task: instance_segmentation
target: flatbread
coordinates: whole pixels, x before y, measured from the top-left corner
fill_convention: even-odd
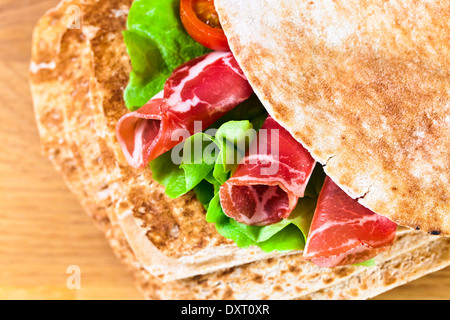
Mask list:
[[[150,169],[134,170],[124,163],[122,153],[115,136],[115,123],[128,111],[123,104],[123,91],[126,86],[131,67],[121,33],[125,26],[130,1],[89,1],[79,4],[83,13],[81,29],[68,29],[66,16],[70,6],[77,2],[66,1],[42,20],[42,27],[38,26],[35,33],[36,44],[34,48],[31,75],[33,91],[46,91],[49,87],[56,88],[55,84],[62,81],[67,93],[76,99],[71,102],[63,95],[61,103],[70,104],[71,108],[61,110],[66,135],[64,139],[71,145],[74,165],[83,167],[88,172],[82,181],[89,184],[86,196],[95,197],[98,206],[107,207],[114,206],[116,215],[130,244],[149,271],[160,276],[165,281],[201,274],[269,257],[258,248],[240,249],[230,240],[224,238],[216,232],[214,225],[206,223],[204,207],[197,201],[194,192],[172,201],[164,194],[164,187],[153,181]],[[63,45],[70,44],[72,40],[64,41],[69,37],[83,40],[81,58],[65,57],[61,51]],[[77,68],[64,74],[56,67],[68,63],[77,63]],[[79,84],[73,86],[68,77],[76,78]],[[45,25],[56,25],[60,28],[46,28]],[[38,114],[48,112],[40,109]],[[74,55],[74,51],[69,51],[68,55]],[[44,93],[38,92],[36,99]],[[102,11],[102,15],[92,13]],[[47,83],[39,85],[44,79]],[[273,252],[270,256],[280,255]]]
[[[429,236],[423,233],[400,229],[394,248],[377,258],[377,267],[370,268],[353,266],[331,269],[321,269],[303,260],[300,253],[277,257],[265,255],[255,249],[248,254],[217,234],[213,229],[206,229],[205,234],[191,234],[185,230],[194,230],[177,208],[193,210],[189,218],[204,217],[204,210],[192,196],[177,201],[166,199],[160,186],[153,182],[148,171],[134,171],[123,165],[114,151],[117,146],[111,130],[120,114],[125,112],[122,96],[130,67],[120,35],[125,25],[127,1],[87,1],[83,5],[85,29],[67,29],[66,20],[67,9],[76,1],[63,1],[40,20],[34,32],[32,59],[30,70],[31,87],[35,112],[44,152],[62,175],[85,209],[105,235],[115,253],[132,272],[145,298],[152,299],[268,299],[367,298],[420,276],[447,266],[450,262],[447,239]],[[186,232],[188,244],[178,246],[177,239],[160,244],[154,240],[163,233],[158,228],[154,229],[153,215],[176,221],[180,233]],[[204,253],[204,248],[211,249],[210,255],[202,260],[195,255],[183,257],[177,250],[189,253],[202,238],[204,243],[199,252]],[[100,20],[108,22],[96,25],[88,19],[93,12],[112,13]],[[195,222],[213,228],[197,218]],[[393,272],[401,272],[400,276],[392,277]],[[160,227],[170,225],[164,222]],[[350,288],[345,284],[352,283]]]
[[[434,234],[450,235],[450,1],[446,0],[412,2],[405,0],[384,1],[328,0],[306,1],[284,0],[279,1],[261,0],[217,0],[215,3],[232,50],[258,96],[270,114],[299,140],[324,167],[327,174],[351,196],[367,207],[399,224]]]

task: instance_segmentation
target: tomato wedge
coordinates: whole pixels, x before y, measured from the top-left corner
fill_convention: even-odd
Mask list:
[[[180,12],[181,20],[186,30],[192,38],[207,48],[218,51],[228,51],[230,50],[227,39],[221,26],[214,4],[214,0],[180,0]]]

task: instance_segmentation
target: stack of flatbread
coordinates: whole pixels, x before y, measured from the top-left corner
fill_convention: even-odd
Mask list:
[[[124,159],[115,135],[116,122],[127,112],[122,97],[132,67],[122,37],[132,0],[87,0],[82,2],[65,0],[42,16],[34,31],[30,77],[35,112],[44,151],[88,213],[104,232],[114,251],[133,274],[145,298],[152,299],[365,299],[450,265],[450,239],[442,235],[450,234],[449,148],[450,144],[450,71],[449,19],[449,2],[437,1],[447,12],[434,12],[435,6],[426,2],[412,14],[406,1],[394,1],[378,6],[375,1],[364,1],[364,11],[353,10],[355,1],[315,1],[257,1],[219,0],[216,4],[233,51],[259,97],[269,112],[311,151],[313,155],[349,194],[360,199],[362,203],[407,227],[399,227],[395,245],[375,259],[376,267],[350,266],[325,269],[304,261],[300,252],[266,254],[258,248],[242,249],[218,234],[214,226],[205,222],[205,211],[193,192],[174,200],[165,195],[164,188],[153,181],[150,169],[131,169]],[[82,15],[79,28],[73,19],[74,8],[79,8]],[[363,45],[367,39],[375,39],[376,46]],[[371,114],[380,112],[385,109],[376,120]],[[295,68],[298,72],[284,72]]]

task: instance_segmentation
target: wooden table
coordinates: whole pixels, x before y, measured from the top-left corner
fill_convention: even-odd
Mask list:
[[[41,155],[38,134],[34,119],[27,78],[30,55],[30,43],[32,29],[38,18],[49,8],[55,5],[59,0],[0,0],[0,140],[1,144],[0,161],[0,299],[141,299],[131,277],[113,254],[102,234],[95,226],[66,187],[61,178],[53,169],[50,163]],[[377,299],[450,299],[450,267],[382,295]],[[81,273],[81,289],[68,289],[68,267],[72,265],[79,266]]]

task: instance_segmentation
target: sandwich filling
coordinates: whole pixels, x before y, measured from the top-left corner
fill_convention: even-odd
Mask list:
[[[271,225],[289,217],[291,213],[297,204],[299,198],[303,198],[307,184],[311,176],[316,163],[307,150],[299,143],[269,115],[258,133],[251,150],[239,164],[231,178],[222,185],[219,190],[221,206],[226,214],[237,221],[249,225],[262,226]]]
[[[192,60],[175,69],[164,85],[164,91],[153,98],[145,105],[136,111],[123,117],[117,125],[117,136],[124,149],[124,153],[130,165],[137,168],[144,167],[150,162],[167,151],[171,150],[179,143],[179,139],[185,139],[193,134],[196,130],[203,131],[208,127],[251,96],[253,92],[249,84],[239,66],[230,52],[213,52]]]
[[[396,224],[364,207],[345,193],[322,171],[322,166],[313,159],[308,151],[268,114],[257,98],[235,58],[222,41],[219,47],[217,39],[221,23],[208,23],[217,17],[212,0],[135,0],[128,16],[128,29],[123,33],[133,68],[124,98],[129,111],[117,124],[117,137],[128,163],[135,168],[150,167],[155,180],[166,187],[166,194],[173,199],[193,191],[207,211],[206,220],[214,224],[221,235],[234,241],[240,247],[258,246],[266,252],[304,250],[304,258],[322,267],[332,267],[365,262],[392,246],[396,232]]]

